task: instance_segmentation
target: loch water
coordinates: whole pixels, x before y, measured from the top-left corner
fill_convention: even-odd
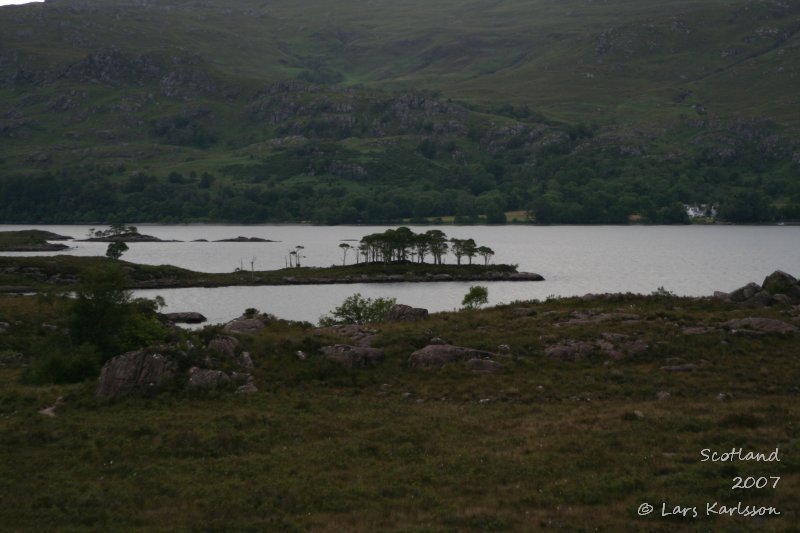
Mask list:
[[[489,305],[515,301],[608,292],[650,293],[660,288],[685,296],[711,295],[715,290],[730,291],[751,281],[759,282],[776,269],[800,276],[800,226],[410,226],[417,233],[436,228],[455,238],[469,238],[494,250],[493,263],[517,264],[520,271],[540,273],[546,280],[541,282],[480,282],[489,288]],[[290,251],[301,245],[302,265],[322,267],[355,262],[354,251],[344,256],[339,246],[343,241],[355,245],[362,236],[397,226],[225,225],[136,225],[141,233],[176,242],[131,243],[123,259],[142,264],[168,264],[203,272],[229,272],[238,268],[262,270],[285,268]],[[434,283],[402,283],[165,289],[136,291],[136,296],[164,296],[168,312],[197,311],[206,315],[211,323],[228,321],[251,307],[288,319],[315,322],[354,292],[366,297],[394,297],[399,302],[436,311],[457,309],[471,284],[467,282],[442,282]],[[0,231],[38,228],[78,239],[85,238],[90,226],[64,225],[0,225]],[[67,241],[71,249],[61,253],[80,255],[104,255],[107,243]],[[263,238],[275,242],[212,242],[239,236]],[[52,253],[5,253],[1,255],[56,255]],[[450,255],[446,262],[456,262]]]

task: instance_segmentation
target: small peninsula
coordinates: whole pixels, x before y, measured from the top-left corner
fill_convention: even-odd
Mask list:
[[[71,240],[71,237],[59,235],[51,232],[39,230],[22,230],[18,231],[0,232],[0,252],[48,252],[66,250],[70,247],[60,243],[52,243],[47,241],[58,241]]]

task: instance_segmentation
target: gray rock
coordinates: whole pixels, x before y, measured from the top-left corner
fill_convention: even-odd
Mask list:
[[[510,345],[506,344],[501,344],[497,347],[498,353],[503,354],[508,354],[512,351]]]
[[[240,346],[240,342],[237,338],[230,336],[216,336],[209,342],[208,347],[210,350],[215,352],[220,355],[229,359],[235,359],[237,350]]]
[[[421,308],[415,308],[407,305],[399,304],[394,304],[389,310],[386,316],[386,321],[396,321],[409,322],[427,320],[429,317],[429,313],[427,309]]]
[[[55,417],[57,409],[64,404],[64,398],[60,396],[56,400],[54,404],[38,411],[38,413],[42,415],[51,417]]]
[[[729,302],[731,301],[731,295],[728,293],[723,292],[719,291],[715,291],[713,294],[713,298],[719,300]]]
[[[660,368],[665,371],[672,372],[689,372],[694,371],[698,368],[697,365],[690,363],[686,363],[686,364],[663,366]]]
[[[248,383],[241,386],[236,389],[235,394],[252,394],[257,393],[259,389],[256,387],[254,383]]]
[[[375,337],[376,331],[368,329],[360,325],[348,324],[314,329],[315,333],[320,334],[326,334],[346,337],[351,340],[354,345],[361,346],[369,346]]]
[[[192,324],[203,323],[208,319],[203,315],[196,312],[182,312],[180,313],[167,313],[163,315],[171,322],[174,323],[185,323]]]
[[[213,389],[225,386],[230,380],[229,376],[222,371],[216,370],[203,369],[196,367],[192,367],[188,372],[188,385],[191,387],[200,388]]]
[[[643,353],[649,349],[649,345],[642,340],[636,340],[631,342],[625,343],[622,347],[627,354],[632,355]]]
[[[748,307],[758,308],[767,307],[775,304],[776,302],[773,296],[769,292],[762,290],[752,296],[752,297],[740,303]]]
[[[749,317],[747,318],[730,320],[722,324],[723,327],[735,331],[742,331],[746,332],[750,331],[767,334],[790,334],[799,332],[796,326],[779,320],[760,317]]]
[[[227,333],[254,333],[263,329],[267,326],[264,321],[258,318],[248,318],[243,316],[233,320],[224,325],[223,331]]]
[[[710,327],[698,326],[691,327],[686,327],[682,329],[682,334],[687,336],[698,335],[702,335],[710,333],[715,331],[715,329]]]
[[[251,374],[243,372],[237,372],[233,371],[230,376],[234,383],[241,385],[242,384],[250,383],[254,382],[254,378]]]
[[[594,344],[587,342],[580,341],[554,345],[550,346],[545,349],[545,355],[550,358],[565,361],[572,361],[585,360],[594,354],[596,348]]]
[[[0,322],[0,333],[4,333],[9,329],[10,325],[9,323],[5,322]]]
[[[96,393],[97,398],[112,398],[132,394],[148,394],[155,393],[174,377],[177,367],[176,362],[159,353],[154,349],[141,349],[117,356],[108,361],[102,368]]]
[[[664,401],[668,400],[671,396],[670,392],[664,391],[660,391],[656,393],[656,399],[660,401]]]
[[[743,302],[750,299],[762,290],[761,286],[755,283],[751,282],[745,286],[735,290],[736,291],[731,292],[729,296],[731,301],[739,303]]]
[[[465,364],[469,370],[478,373],[496,373],[500,371],[504,368],[503,365],[495,361],[488,359],[475,358],[466,360]]]
[[[447,342],[442,339],[438,337],[432,337],[428,342],[429,345],[443,345],[448,344]]]
[[[346,368],[363,368],[377,363],[383,360],[384,356],[383,350],[364,346],[355,346],[340,344],[323,347],[320,351],[325,359],[336,363]]]
[[[489,358],[497,356],[490,352],[445,344],[439,345],[429,345],[412,353],[409,359],[409,365],[414,368],[421,367],[440,367],[450,362],[458,361],[475,358]]]
[[[236,359],[237,363],[240,367],[244,369],[251,370],[254,368],[254,364],[252,360],[251,356],[249,352],[242,352]]]
[[[789,274],[783,271],[777,270],[766,277],[762,285],[763,289],[772,294],[788,294],[792,291],[798,289],[798,280]]]

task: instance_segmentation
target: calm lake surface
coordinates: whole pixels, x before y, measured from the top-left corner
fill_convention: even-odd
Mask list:
[[[680,295],[710,295],[716,290],[730,291],[752,281],[760,283],[766,275],[778,269],[800,276],[800,226],[410,226],[417,233],[437,227],[450,237],[475,239],[477,244],[491,247],[496,252],[491,262],[517,264],[520,271],[540,273],[546,282],[487,282],[490,305],[515,301],[606,292],[649,293],[661,287]],[[285,268],[289,251],[303,245],[303,266],[328,266],[342,263],[341,241],[355,245],[362,236],[397,226],[217,225],[138,225],[140,233],[186,242],[131,243],[123,258],[128,261],[147,264],[170,264],[203,272],[229,272],[238,268],[266,270]],[[356,291],[367,297],[396,297],[398,302],[437,311],[457,309],[471,283],[442,283],[243,287],[136,291],[138,296],[164,296],[170,312],[199,311],[208,317],[210,323],[223,322],[239,315],[251,306],[282,318],[315,322]],[[37,228],[76,238],[85,238],[90,226],[0,225],[0,231]],[[75,248],[62,253],[78,255],[104,255],[107,243],[66,242]],[[198,239],[217,240],[240,236],[257,237],[280,242],[257,243],[190,242]],[[352,251],[347,257],[348,265],[355,260]],[[452,264],[456,260],[450,255],[446,261]],[[35,255],[6,253],[1,255]]]

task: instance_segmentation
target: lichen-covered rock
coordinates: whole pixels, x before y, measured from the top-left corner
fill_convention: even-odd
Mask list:
[[[231,336],[222,336],[220,335],[215,337],[209,342],[208,347],[211,350],[229,359],[235,359],[237,350],[240,344],[239,340]]]
[[[550,346],[545,349],[545,355],[550,358],[565,361],[573,361],[584,360],[592,356],[596,350],[595,344],[583,341],[560,344]]]
[[[211,389],[219,388],[228,384],[230,380],[229,376],[222,371],[216,370],[202,369],[198,367],[192,367],[188,372],[188,385],[191,387]]]
[[[406,322],[415,321],[421,321],[429,318],[429,313],[427,309],[421,308],[415,308],[407,305],[399,304],[394,304],[387,313],[386,320],[389,321],[402,321]]]
[[[342,344],[322,347],[320,351],[322,355],[325,359],[336,363],[346,368],[363,368],[377,363],[383,360],[384,356],[383,350],[364,346],[354,346]]]
[[[175,361],[153,349],[141,349],[117,356],[108,361],[102,368],[96,393],[97,398],[112,398],[132,394],[151,394],[156,392],[173,378],[177,369],[177,365]]]
[[[497,355],[486,351],[445,344],[437,344],[435,345],[429,345],[412,353],[409,359],[409,365],[412,367],[440,367],[450,362],[459,361],[476,358],[491,358]]]
[[[315,329],[315,333],[342,336],[351,340],[353,345],[362,346],[369,346],[375,337],[376,331],[368,329],[360,325],[348,324],[346,325],[338,325]]]

